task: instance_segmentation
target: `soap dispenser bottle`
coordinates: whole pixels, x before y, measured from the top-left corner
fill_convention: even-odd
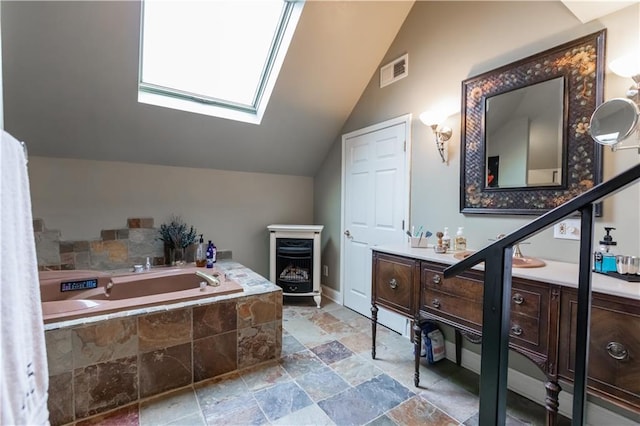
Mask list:
[[[442,238],[442,244],[445,249],[445,252],[451,249],[451,239],[448,232],[448,227],[444,227],[444,232]]]
[[[467,242],[466,241],[466,237],[464,237],[463,232],[463,227],[458,227],[458,228],[454,242],[454,250],[459,251],[465,251]]]
[[[604,227],[606,234],[600,242],[599,251],[594,254],[594,269],[598,272],[602,272],[604,273],[616,271],[616,263],[615,254],[613,253],[612,246],[616,246],[617,242],[613,241],[613,237],[610,235],[610,231],[616,229],[612,227]]]
[[[196,250],[195,262],[197,267],[204,267],[206,264],[206,249],[203,238],[203,234],[200,234],[200,238]]]

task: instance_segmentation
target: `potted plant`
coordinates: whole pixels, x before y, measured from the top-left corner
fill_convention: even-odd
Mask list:
[[[159,232],[160,235],[158,239],[164,242],[165,246],[165,257],[168,250],[169,264],[174,265],[186,264],[186,249],[196,241],[197,231],[193,226],[189,226],[178,216],[173,215],[170,219],[169,223],[164,223],[160,225]]]

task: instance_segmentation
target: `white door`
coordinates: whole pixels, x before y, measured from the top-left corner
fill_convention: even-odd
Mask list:
[[[405,239],[404,225],[408,222],[409,198],[409,168],[408,164],[410,115],[408,115],[343,135],[343,169],[342,262],[342,276],[344,305],[371,318],[372,246],[384,244],[401,244]],[[378,314],[378,322],[402,334],[408,334],[408,320],[401,316],[380,308]]]

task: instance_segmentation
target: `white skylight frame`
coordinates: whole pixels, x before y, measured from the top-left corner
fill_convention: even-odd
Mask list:
[[[203,95],[172,87],[168,87],[143,81],[144,39],[144,10],[145,2],[166,0],[142,0],[141,5],[141,25],[139,71],[138,84],[138,102],[190,112],[255,124],[260,124],[297,25],[305,0],[284,0],[277,29],[271,41],[269,52],[263,64],[260,81],[255,92],[251,103],[240,103]],[[220,0],[205,0],[209,1],[222,1]],[[236,2],[240,0],[230,0]]]

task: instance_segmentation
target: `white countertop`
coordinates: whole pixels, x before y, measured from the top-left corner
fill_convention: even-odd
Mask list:
[[[512,268],[512,276],[574,288],[578,288],[578,264],[543,259],[547,266],[536,268]],[[592,273],[592,291],[611,295],[640,300],[640,282],[630,282],[597,273]],[[454,258],[454,253],[441,254],[435,253],[432,244],[427,248],[413,248],[407,243],[398,245],[383,245],[371,247],[375,251],[403,256],[450,265],[460,261]],[[483,270],[484,264],[481,263],[472,269]]]

